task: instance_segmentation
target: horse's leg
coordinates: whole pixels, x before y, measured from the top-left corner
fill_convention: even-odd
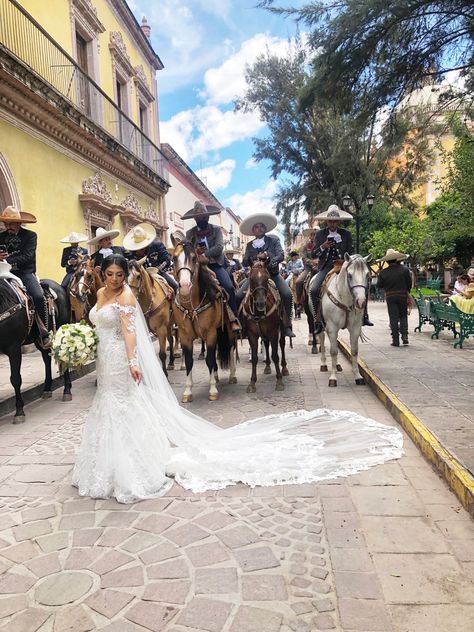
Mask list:
[[[48,351],[42,348],[38,345],[36,345],[40,352],[41,353],[45,369],[45,380],[43,390],[41,397],[43,399],[48,399],[52,397],[52,372],[51,357]]]
[[[229,373],[229,384],[236,384],[237,382],[236,371],[236,367],[237,341],[235,338],[230,352]]]
[[[275,366],[276,374],[276,383],[275,390],[280,391],[284,390],[284,385],[281,372],[280,365],[278,350],[279,340],[279,332],[277,335],[273,335],[271,341],[271,345],[272,351],[271,355],[273,362]]]
[[[208,397],[209,401],[215,401],[219,399],[219,393],[217,389],[217,383],[218,379],[217,374],[216,351],[216,335],[206,339],[206,346],[207,350],[206,355],[206,362],[209,372],[209,390]]]
[[[281,361],[282,375],[284,376],[288,376],[289,372],[287,366],[286,356],[285,351],[285,342],[286,342],[284,334],[280,332],[279,340],[281,353]]]
[[[169,324],[167,328],[167,337],[169,348],[169,362],[167,368],[168,372],[174,370],[175,366],[174,365],[174,357],[175,359],[174,350],[174,338],[173,338],[171,325]]]
[[[320,348],[321,359],[320,370],[322,372],[326,372],[328,371],[326,355],[325,339],[325,335],[324,331],[319,334]]]
[[[21,393],[22,378],[21,377],[21,368],[22,358],[20,345],[14,345],[4,352],[8,355],[10,364],[10,381],[15,393],[15,415],[12,423],[16,424],[24,422],[25,418],[24,408],[24,402]]]
[[[338,351],[337,338],[338,330],[335,328],[327,332],[330,340],[330,345],[331,365],[331,372],[329,380],[329,387],[337,387],[337,377],[338,365],[337,361],[338,357]]]
[[[67,369],[64,373],[63,378],[64,382],[64,386],[62,400],[64,402],[73,400],[72,399],[72,395],[71,391],[72,385],[69,369]]]
[[[163,371],[166,377],[168,377],[168,373],[166,367],[166,354],[167,332],[164,327],[160,327],[157,332],[158,336],[159,344],[159,356],[162,366]]]
[[[185,363],[187,375],[186,379],[185,388],[181,398],[182,403],[188,403],[193,401],[193,396],[192,392],[193,384],[192,374],[193,362],[193,354],[192,356],[193,349],[192,344],[192,340],[188,341],[182,341],[182,347]]]
[[[199,360],[204,360],[206,356],[206,348],[204,339],[201,339],[201,351],[198,357]]]
[[[359,370],[358,359],[358,347],[360,334],[361,330],[361,325],[357,326],[353,326],[350,330],[351,356],[352,369],[355,380],[356,385],[365,385],[365,380],[361,375]]]
[[[248,340],[250,345],[251,353],[252,369],[250,382],[247,388],[247,393],[252,393],[256,392],[257,371],[258,357],[258,336],[257,336],[250,332],[248,332]]]
[[[262,337],[262,341],[265,348],[265,365],[264,374],[271,374],[271,363],[269,347],[270,347],[270,343],[269,339],[265,338],[264,340]]]

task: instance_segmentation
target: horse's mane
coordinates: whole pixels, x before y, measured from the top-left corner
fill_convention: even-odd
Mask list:
[[[206,265],[199,265],[198,270],[199,300],[202,301],[205,297],[212,302],[216,300],[217,292],[217,288],[214,280],[212,271]],[[181,242],[186,258],[189,259],[190,255],[196,251],[192,243],[188,241],[183,242]]]
[[[7,279],[0,278],[0,313],[5,311],[14,305],[19,303],[19,300],[9,281],[5,280]]]
[[[130,260],[129,262],[128,260],[128,265],[129,269],[132,269],[138,272],[140,270],[140,266],[137,260]]]

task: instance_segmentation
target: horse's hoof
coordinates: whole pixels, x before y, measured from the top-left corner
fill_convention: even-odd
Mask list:
[[[318,350],[316,346],[314,346],[313,348],[312,346],[312,350],[311,353],[316,355],[317,353],[318,355]]]
[[[285,388],[284,384],[281,382],[277,382],[275,388],[276,391],[283,391]]]
[[[356,385],[365,385],[365,381],[364,378],[359,378],[355,380]]]
[[[180,367],[180,371],[184,371],[186,369],[185,365],[181,365]]]
[[[48,399],[52,398],[52,391],[44,391],[41,396],[41,399]]]
[[[342,366],[339,363],[338,365],[337,363],[336,368],[338,372],[342,372],[343,370]]]
[[[219,398],[219,393],[209,393],[208,398],[209,401],[217,401]]]
[[[334,379],[330,379],[328,385],[330,387],[337,387],[337,380]]]
[[[308,346],[312,346],[313,345],[313,341],[312,337],[308,339]]]
[[[247,393],[254,393],[256,392],[256,388],[255,385],[249,384],[246,390]]]
[[[175,365],[174,364],[170,364],[167,366],[167,370],[170,371],[174,371],[175,367]]]
[[[265,366],[264,373],[265,374],[271,374],[271,367],[269,366]]]
[[[181,398],[181,402],[184,403],[189,403],[193,401],[193,396],[192,394],[188,395],[184,395],[184,393]]]
[[[328,370],[328,369],[327,365],[321,365],[320,367],[320,371],[323,372],[327,372]]]
[[[65,402],[72,401],[72,394],[70,393],[64,393],[62,397],[62,401]]]
[[[205,359],[205,355],[202,353],[200,353],[198,357],[198,360],[203,360]]]
[[[229,377],[229,384],[236,384],[237,382],[237,378],[235,377]]]
[[[24,423],[25,421],[25,415],[23,414],[18,414],[13,417],[12,424],[16,425],[17,424]]]
[[[282,375],[285,376],[289,376],[289,372],[287,368],[285,367],[283,368],[282,369]]]

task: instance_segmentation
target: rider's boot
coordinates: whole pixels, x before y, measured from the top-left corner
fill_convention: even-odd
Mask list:
[[[295,335],[292,328],[292,321],[290,316],[285,312],[283,319],[283,323],[284,335],[287,337],[293,338],[296,336]]]
[[[50,349],[52,341],[51,340],[51,335],[40,316],[36,312],[35,319],[39,334],[39,343],[43,349]]]
[[[230,306],[226,301],[225,306],[226,304],[227,313],[229,320],[231,330],[236,333],[240,333],[242,330],[242,326],[239,320]]]

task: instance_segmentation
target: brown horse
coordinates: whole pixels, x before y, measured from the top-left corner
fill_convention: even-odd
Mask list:
[[[164,374],[168,375],[167,370],[174,370],[174,341],[172,333],[172,312],[171,303],[174,298],[174,293],[164,280],[160,282],[151,276],[139,262],[130,260],[128,283],[138,301],[146,319],[149,331],[158,338],[160,349],[159,354]],[[168,368],[166,364],[166,343],[168,339],[170,354]]]
[[[173,305],[173,315],[179,331],[179,337],[183,351],[187,374],[186,385],[181,399],[183,403],[191,402],[193,398],[192,388],[193,348],[193,340],[202,339],[206,346],[206,362],[209,372],[209,389],[208,400],[213,401],[218,400],[216,351],[218,352],[221,368],[225,369],[230,365],[229,383],[236,383],[234,350],[236,338],[229,325],[226,308],[222,292],[216,282],[213,274],[206,265],[200,262],[192,244],[186,241],[181,242],[172,237],[174,251],[173,255],[175,275],[179,286]]]
[[[90,259],[81,262],[78,267],[69,286],[68,290],[72,314],[76,322],[84,319],[88,319],[89,312],[96,303],[97,297],[97,291],[105,285],[99,273],[93,265]]]
[[[252,355],[252,373],[250,382],[246,392],[251,393],[256,391],[258,352],[258,339],[262,339],[267,350],[270,342],[272,351],[271,356],[275,366],[276,374],[276,390],[284,390],[283,376],[288,376],[288,372],[285,354],[285,339],[283,325],[281,300],[275,285],[271,282],[265,261],[256,261],[251,268],[249,278],[249,287],[240,307],[240,313],[244,321],[244,326],[247,333]],[[278,350],[278,343],[281,350],[281,370]],[[266,369],[266,373],[271,372]]]

